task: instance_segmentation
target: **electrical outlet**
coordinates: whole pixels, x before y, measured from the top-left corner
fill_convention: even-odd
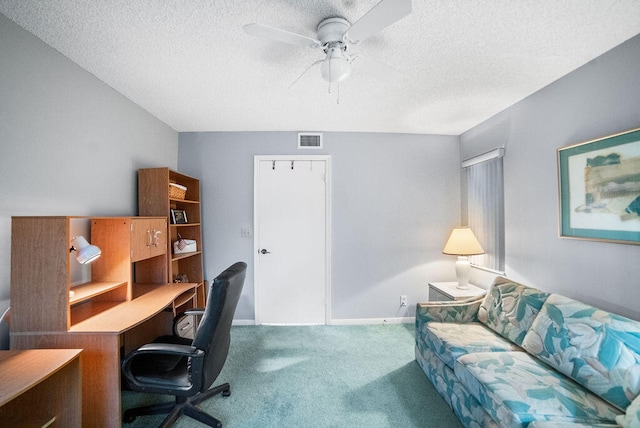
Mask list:
[[[400,298],[400,306],[407,306],[407,296],[405,295],[401,295]]]

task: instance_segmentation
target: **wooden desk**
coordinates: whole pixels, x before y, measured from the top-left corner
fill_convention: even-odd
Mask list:
[[[121,302],[91,300],[75,308],[72,316],[81,319],[84,311],[94,315],[73,324],[69,331],[11,333],[12,349],[53,348],[80,348],[84,350],[82,354],[82,426],[121,427],[120,355],[154,339],[158,335],[168,333],[173,313],[164,309],[172,306],[174,301],[185,292],[192,291],[195,296],[196,283],[174,283],[162,285],[148,285],[136,284],[135,293],[140,295],[132,300]],[[96,311],[96,306],[104,306],[100,311]]]
[[[81,383],[79,349],[50,349],[44,350],[0,351],[0,377],[2,384],[0,391],[0,423],[4,426],[35,426],[40,427],[52,425],[63,427],[81,427]]]

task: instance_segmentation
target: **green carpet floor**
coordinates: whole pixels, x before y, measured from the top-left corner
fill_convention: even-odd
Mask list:
[[[461,427],[459,421],[420,369],[414,358],[414,324],[397,325],[311,326],[294,327],[244,326],[233,327],[231,349],[225,366],[216,384],[228,381],[231,385],[231,397],[217,396],[203,403],[201,408],[221,420],[225,428],[284,427]],[[123,409],[168,399],[162,396],[123,391]],[[163,420],[162,416],[144,416],[123,427],[128,428],[157,426]],[[204,425],[182,415],[175,427],[199,427]]]

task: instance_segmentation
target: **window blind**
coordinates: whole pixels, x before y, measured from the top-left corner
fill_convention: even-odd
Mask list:
[[[504,233],[504,192],[503,169],[503,159],[500,151],[498,157],[493,157],[476,162],[464,162],[467,181],[467,211],[468,225],[472,230],[485,250],[485,254],[470,257],[471,263],[475,265],[497,271],[503,272],[505,264]]]

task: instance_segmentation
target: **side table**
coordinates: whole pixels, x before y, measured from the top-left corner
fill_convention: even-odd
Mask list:
[[[429,282],[429,301],[450,301],[463,300],[468,298],[480,296],[486,293],[486,290],[476,286],[469,284],[469,288],[465,289],[461,289],[457,288],[457,282]]]

